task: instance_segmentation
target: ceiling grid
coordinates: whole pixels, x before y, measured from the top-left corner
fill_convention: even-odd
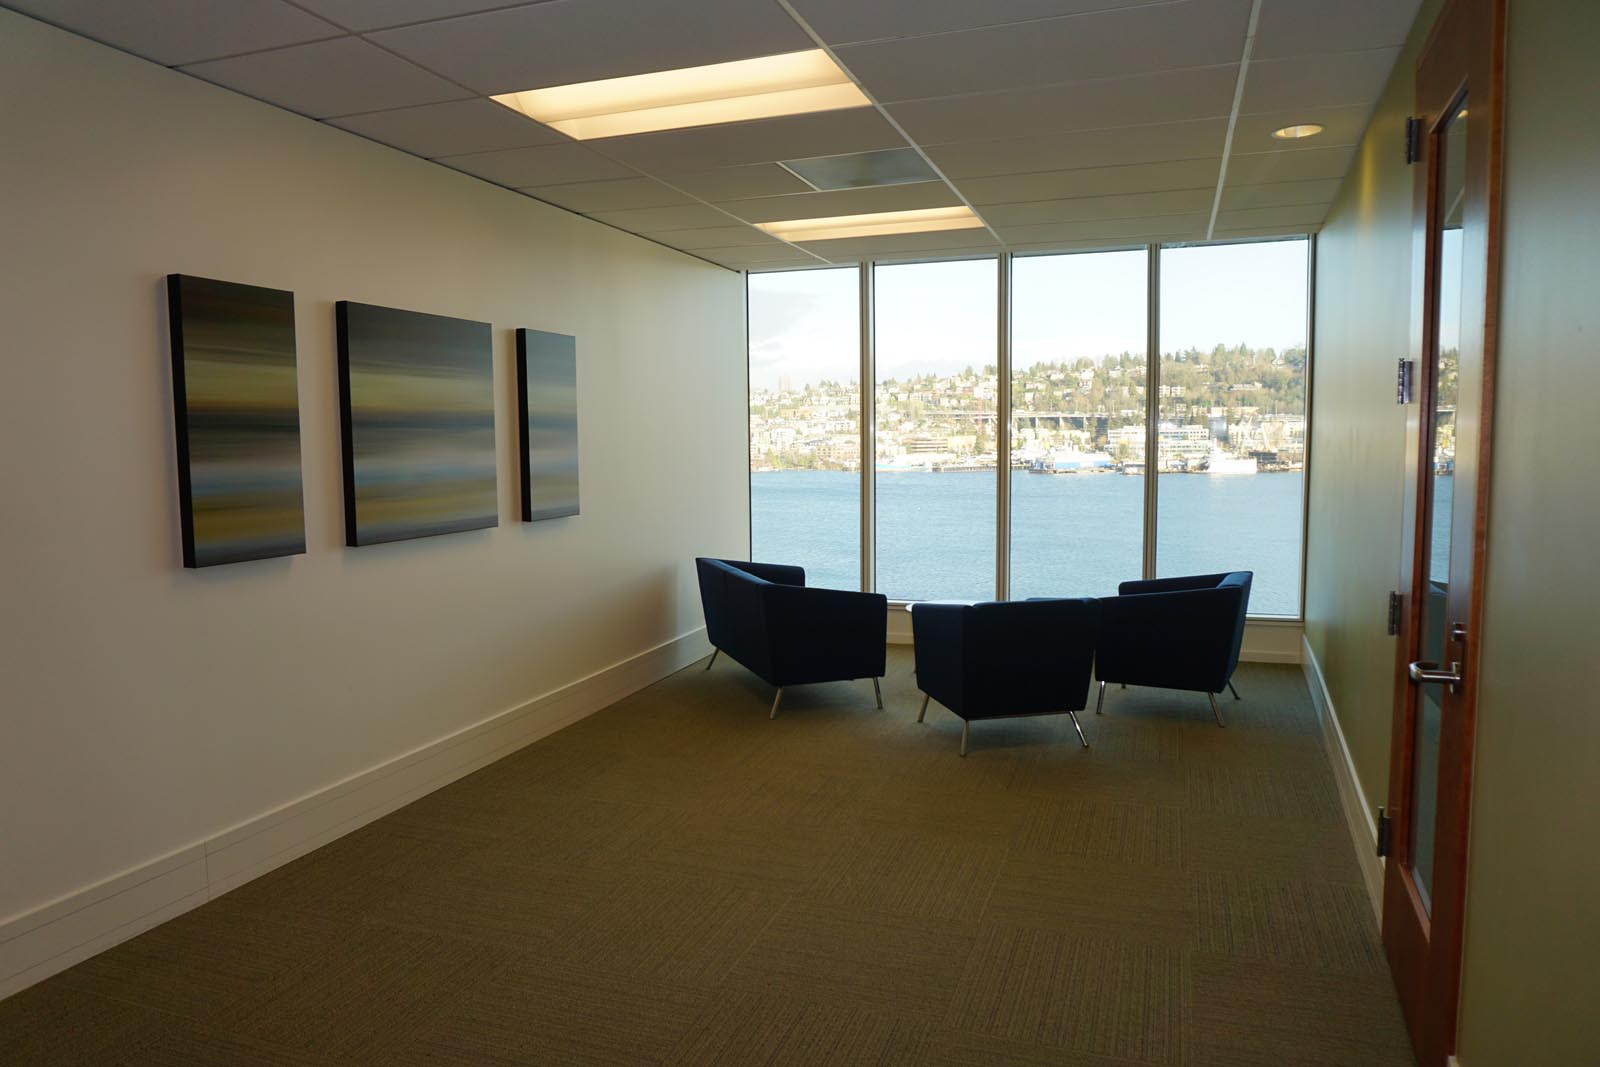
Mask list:
[[[78,0],[0,0],[0,4],[148,59],[734,269],[776,269],[858,261],[1303,233],[1320,227],[1421,0],[988,0],[984,4],[900,0],[677,0],[671,5],[624,0],[232,0],[227,6],[164,0],[109,4]],[[823,50],[861,91],[869,105],[580,141],[489,99],[498,95],[810,50]],[[757,226],[879,212],[930,213],[965,207],[979,219],[966,229],[790,242]],[[930,180],[820,191],[783,166],[788,161],[913,151],[932,172]],[[1305,140],[1274,140],[1272,130],[1305,123],[1324,128]]]

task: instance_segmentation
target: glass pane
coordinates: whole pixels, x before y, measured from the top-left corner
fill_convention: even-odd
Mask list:
[[[1254,571],[1250,610],[1255,615],[1299,616],[1305,435],[1308,241],[1296,240],[1162,249],[1161,264],[1157,570],[1163,576],[1242,570]]]
[[[1141,577],[1147,353],[1147,252],[1141,250],[1016,258],[1012,284],[1012,465],[1011,597],[1115,595],[1118,582]]]
[[[991,260],[877,266],[875,278],[877,589],[893,599],[991,599],[995,594],[996,495],[997,323],[997,265]]]
[[[751,274],[748,285],[752,555],[756,560],[804,566],[808,585],[850,589],[860,588],[860,393],[859,274],[855,268]]]
[[[1439,259],[1437,313],[1438,348],[1431,373],[1434,387],[1431,417],[1424,423],[1431,428],[1431,472],[1425,506],[1429,528],[1426,593],[1423,607],[1419,659],[1439,663],[1449,662],[1447,607],[1451,565],[1451,537],[1460,337],[1463,224],[1467,136],[1467,108],[1464,100],[1455,116],[1440,132]],[[1441,713],[1445,690],[1433,684],[1417,687],[1417,711],[1413,742],[1411,872],[1425,907],[1431,909]]]

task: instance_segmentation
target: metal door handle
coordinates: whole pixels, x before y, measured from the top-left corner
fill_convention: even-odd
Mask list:
[[[1418,661],[1408,664],[1408,677],[1412,684],[1417,685],[1429,683],[1447,685],[1450,692],[1455,692],[1462,681],[1460,674],[1460,662],[1452,661],[1447,669],[1441,669],[1438,663]]]

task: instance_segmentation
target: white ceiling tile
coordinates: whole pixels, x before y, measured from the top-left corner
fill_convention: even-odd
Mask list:
[[[921,182],[878,187],[797,194],[726,202],[720,205],[729,212],[753,223],[954,206],[962,202],[945,182]]]
[[[798,246],[832,261],[856,259],[891,252],[961,251],[965,254],[999,251],[1000,245],[987,230],[969,229],[957,231],[940,231],[842,239],[802,243]]]
[[[741,246],[693,249],[693,254],[736,269],[745,268],[767,270],[790,268],[813,268],[822,265],[820,258],[781,243],[774,246]]]
[[[106,0],[7,0],[4,5],[60,27],[164,65],[173,66],[337,36],[343,32],[339,28],[281,0],[232,0],[224,5],[213,0],[149,0],[113,2]]]
[[[512,6],[507,0],[296,0],[300,5],[348,29],[358,32],[468,14]]]
[[[1144,5],[1152,0],[987,0],[982,3],[962,0],[794,0],[795,9],[828,44],[840,44],[964,30],[1121,7]]]
[[[691,198],[648,178],[628,178],[563,184],[526,188],[519,190],[537,198],[577,212],[588,214],[596,212],[686,205],[694,202]]]
[[[1241,209],[1272,207],[1290,207],[1308,205],[1330,205],[1343,182],[1339,178],[1322,180],[1276,182],[1261,184],[1239,185],[1228,184],[1224,189],[1221,207],[1223,212]]]
[[[1420,0],[1270,0],[1262,8],[1252,55],[1263,59],[1400,46],[1404,42],[1420,7]]]
[[[331,124],[423,157],[432,157],[570,142],[564,135],[489,100],[478,98],[346,116],[330,120]]]
[[[1257,153],[1239,152],[1237,144],[1230,159],[1226,184],[1235,185],[1342,178],[1348,170],[1356,149],[1355,145],[1312,149],[1288,149]]]
[[[697,250],[703,248],[763,248],[781,251],[791,256],[794,250],[788,244],[752,227],[744,225],[729,226],[675,230],[651,233],[652,239],[686,250]]]
[[[1146,218],[1111,220],[1094,220],[1060,223],[1047,223],[1016,227],[1002,226],[995,229],[1006,242],[1076,242],[1093,241],[1116,242],[1180,232],[1204,231],[1209,221],[1209,211],[1178,215],[1165,215]]]
[[[1219,225],[1211,237],[1218,240],[1269,237],[1296,237],[1318,232],[1322,229],[1322,225],[1280,226],[1231,229],[1224,229]]]
[[[845,46],[837,51],[841,59],[875,98],[886,102],[1036,86],[1178,68],[1236,63],[1241,53],[1250,7],[1250,0],[1179,0],[1175,2],[873,44]]]
[[[983,206],[982,213],[988,224],[997,227],[1015,227],[1046,223],[1123,219],[1137,219],[1209,211],[1215,194],[1213,187],[1187,190],[1086,197]]]
[[[975,205],[1202,188],[1209,184],[1214,189],[1220,168],[1220,158],[1113,167],[1090,168],[956,180],[957,188]]]
[[[722,168],[698,173],[662,173],[662,180],[700,199],[717,202],[773,195],[811,191],[809,185],[784,168],[774,163],[757,164]]]
[[[1391,48],[1250,62],[1240,112],[1247,114],[1344,105],[1370,105],[1378,99],[1398,57],[1399,49]]]
[[[1307,151],[1319,148],[1358,144],[1372,110],[1370,105],[1339,108],[1309,108],[1283,112],[1238,116],[1233,144],[1233,151]],[[1285,141],[1272,137],[1272,131],[1289,125],[1311,123],[1323,125],[1325,131],[1312,137]]]
[[[904,140],[874,108],[863,107],[730,124],[641,134],[589,142],[596,150],[652,173],[695,172],[742,165],[906,146]]]
[[[616,77],[809,49],[815,45],[777,3],[746,0],[694,0],[694,4],[621,0],[551,0],[540,3],[373,33],[370,39],[439,73],[490,94]]]
[[[733,225],[737,221],[712,207],[702,204],[691,204],[679,206],[634,209],[592,213],[591,217],[611,225],[634,232],[642,233]]]
[[[906,249],[865,247],[853,254],[838,251],[834,252],[830,262],[838,266],[848,266],[870,259],[879,264],[910,263],[970,259],[990,259],[1002,248],[998,243],[980,247],[962,247],[916,248]]]
[[[1222,118],[1173,124],[1131,127],[1044,135],[1024,139],[931,146],[927,150],[932,159],[951,180],[996,175],[1148,163],[1219,156],[1227,139],[1227,120]]]
[[[471,94],[358,38],[346,37],[186,66],[184,72],[301,114],[322,118],[464,98]]]
[[[924,145],[1038,135],[1042,132],[1082,130],[1189,120],[1229,115],[1237,77],[1237,63],[1215,66],[1047,86],[1032,89],[927,99],[889,105],[888,110],[913,139]]]
[[[1099,237],[1083,240],[1025,241],[1009,241],[1007,247],[1019,255],[1098,251],[1114,248],[1165,242],[1170,243],[1206,240],[1206,229],[1203,224],[1186,230],[1176,230],[1130,236],[1124,239]]]
[[[1320,225],[1327,216],[1328,204],[1279,207],[1268,207],[1219,212],[1217,220],[1217,230],[1235,230],[1244,228],[1297,227],[1304,229]]]
[[[601,180],[638,177],[637,173],[578,144],[560,144],[548,146],[440,157],[437,162],[502,185],[518,188]]]

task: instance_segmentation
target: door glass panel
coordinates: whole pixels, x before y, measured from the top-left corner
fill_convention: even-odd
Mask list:
[[[1447,665],[1456,652],[1449,641],[1447,606],[1451,568],[1453,493],[1463,251],[1463,206],[1465,187],[1468,109],[1464,99],[1439,135],[1440,181],[1437,229],[1438,252],[1437,345],[1432,368],[1432,409],[1425,424],[1430,430],[1430,472],[1427,493],[1428,536],[1419,659]],[[1410,870],[1424,905],[1431,912],[1440,735],[1444,686],[1418,686],[1413,745]]]

